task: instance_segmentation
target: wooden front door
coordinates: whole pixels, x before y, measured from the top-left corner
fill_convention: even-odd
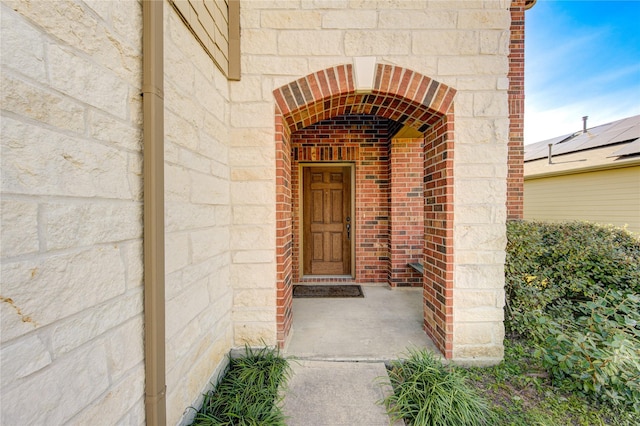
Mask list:
[[[351,275],[351,241],[354,237],[353,232],[353,221],[351,217],[351,167],[303,167],[303,271],[304,275]]]

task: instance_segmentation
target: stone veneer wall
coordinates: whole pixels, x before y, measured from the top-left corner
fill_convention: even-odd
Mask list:
[[[140,2],[64,2],[2,3],[2,287],[1,291],[2,424],[114,423],[145,424],[144,395],[142,220],[141,6]],[[196,403],[233,344],[232,305],[250,304],[245,293],[232,291],[230,241],[231,211],[229,152],[229,92],[227,80],[215,67],[172,8],[165,1],[165,119],[166,331],[167,417],[170,424],[178,422],[188,406]]]
[[[1,287],[0,291],[2,403],[0,423],[6,425],[51,424],[144,424],[143,278],[142,249],[141,35],[142,17],[139,2],[34,2],[9,2],[1,4],[2,34],[2,148]]]
[[[242,81],[227,83],[165,1],[166,211],[167,277],[167,390],[169,423],[178,422],[183,409],[194,402],[230,346],[283,340],[275,324],[290,321],[291,306],[275,302],[287,298],[291,246],[276,256],[276,245],[286,241],[290,216],[275,217],[276,208],[291,202],[291,169],[287,170],[289,128],[275,118],[273,90],[314,72],[352,62],[356,56],[376,56],[376,61],[414,70],[456,89],[454,138],[455,157],[444,162],[454,170],[454,228],[442,232],[449,245],[443,261],[456,267],[453,274],[437,272],[443,298],[452,299],[455,309],[440,309],[431,323],[449,357],[466,362],[496,362],[502,355],[502,320],[507,168],[510,1],[386,1],[319,0],[313,1],[241,1]],[[1,294],[2,424],[119,422],[129,424],[144,424],[144,387],[142,294],[141,63],[141,17],[140,2],[63,1],[53,2],[2,2],[2,23],[2,283]],[[276,281],[285,280],[284,288],[276,291]],[[284,170],[276,182],[276,165]]]
[[[168,2],[164,2],[165,32],[164,48],[165,60],[165,164],[166,352],[167,418],[168,424],[175,424],[187,408],[185,422],[195,413],[186,407],[197,404],[203,390],[225,364],[225,356],[233,345],[232,306],[247,304],[247,295],[231,286],[231,244],[230,239],[231,215],[229,126],[230,98],[227,79],[216,67]]]
[[[508,96],[510,1],[362,1],[335,0],[307,2],[243,2],[241,14],[242,81],[231,84],[232,158],[242,155],[253,160],[251,167],[256,173],[238,187],[246,190],[235,197],[233,209],[250,207],[268,217],[260,223],[274,227],[275,186],[273,90],[314,72],[343,64],[351,64],[356,56],[375,56],[378,63],[389,63],[419,72],[457,90],[455,101],[454,216],[455,226],[451,233],[453,248],[450,257],[456,268],[447,294],[453,299],[455,311],[442,314],[452,319],[452,332],[457,336],[455,342],[449,342],[451,357],[478,363],[495,362],[502,357],[503,276],[506,210],[507,143],[509,131]],[[234,263],[231,268],[241,275],[251,271],[270,282],[278,273],[278,279],[290,280],[289,266],[277,271],[273,257],[275,239],[262,234],[263,226],[255,223],[262,236],[243,259],[244,264]],[[286,234],[288,218],[283,216],[277,221],[278,246],[290,253]],[[261,331],[269,330],[272,323],[271,310],[264,308],[251,326]],[[279,204],[291,198],[290,179],[281,178],[289,187],[277,193]],[[277,316],[288,323],[290,306],[281,306]],[[234,225],[232,240],[242,236],[241,228]],[[289,287],[285,284],[276,297],[284,297]],[[290,148],[282,145],[279,152],[285,152]]]

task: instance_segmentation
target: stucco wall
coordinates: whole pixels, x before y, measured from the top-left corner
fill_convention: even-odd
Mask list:
[[[142,283],[141,76],[141,10],[138,2],[36,2],[2,3],[2,138],[1,165],[2,180],[1,255],[1,384],[2,404],[0,423],[10,425],[75,423],[144,424],[143,301]]]
[[[231,158],[251,158],[251,173],[244,182],[232,183],[233,209],[260,209],[267,219],[251,224],[261,237],[254,239],[253,249],[243,251],[242,264],[234,261],[232,276],[244,276],[250,272],[257,272],[269,282],[274,282],[273,234],[263,232],[273,228],[274,158],[273,90],[300,77],[339,64],[352,63],[355,56],[375,56],[378,63],[389,63],[415,70],[459,90],[455,99],[455,249],[454,328],[455,340],[454,357],[490,362],[502,357],[503,273],[506,209],[507,142],[509,130],[507,92],[508,85],[509,1],[430,2],[426,1],[336,1],[243,2],[241,14],[242,80],[231,84],[231,135],[232,141]],[[251,326],[261,331],[270,330],[273,316],[269,308],[257,309]],[[242,240],[246,226],[233,225],[231,234],[232,240]],[[234,164],[232,159],[232,173],[243,164]]]

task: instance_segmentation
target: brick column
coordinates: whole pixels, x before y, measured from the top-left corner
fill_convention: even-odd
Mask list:
[[[284,347],[285,342],[291,328],[292,320],[292,249],[291,245],[292,235],[291,186],[290,132],[288,127],[284,125],[282,115],[278,112],[275,117],[276,135],[276,178],[277,182],[276,205],[276,213],[277,281],[276,285],[277,309],[276,313],[277,331],[277,340],[280,348]]]
[[[424,165],[423,138],[417,139],[395,139],[391,140],[390,165],[391,170],[390,189],[391,206],[390,219],[390,237],[391,265],[389,277],[389,283],[392,287],[401,286],[422,286],[422,275],[407,265],[411,263],[422,263],[424,240],[424,230],[423,169]]]
[[[424,314],[424,329],[448,360],[453,356],[453,282],[454,260],[453,225],[454,176],[453,169],[454,143],[453,135],[454,129],[453,110],[425,132],[424,155],[424,274],[423,280]]]
[[[509,113],[508,169],[507,184],[507,220],[517,220],[523,218],[523,178],[524,168],[523,164],[524,158],[524,88],[525,46],[524,42],[525,34],[525,0],[517,0],[512,2],[510,10],[511,16],[509,56],[509,86],[508,91]]]

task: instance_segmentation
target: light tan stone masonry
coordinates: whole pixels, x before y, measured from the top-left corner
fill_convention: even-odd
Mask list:
[[[144,393],[142,261],[141,48],[141,6],[139,2],[63,2],[7,2],[2,4],[2,278],[0,308],[2,319],[2,424],[116,423],[144,424]],[[211,63],[170,7],[165,7],[166,203],[166,331],[167,413],[170,424],[177,423],[187,408],[197,400],[233,344],[230,237],[231,209],[229,154],[229,90],[227,80]]]
[[[344,1],[267,2],[251,1],[242,2],[242,81],[231,83],[231,94],[242,94],[238,101],[232,96],[231,158],[242,158],[249,147],[253,155],[250,165],[242,167],[244,174],[251,170],[256,178],[249,181],[266,191],[272,190],[269,182],[257,176],[267,177],[275,164],[266,154],[273,145],[273,124],[267,120],[273,108],[271,91],[296,79],[333,66],[352,63],[357,56],[375,56],[376,62],[392,64],[417,71],[456,89],[455,108],[455,169],[454,248],[455,258],[454,291],[454,336],[454,358],[479,363],[494,362],[502,356],[502,340],[503,270],[505,239],[508,118],[507,87],[509,27],[510,23],[509,1],[462,1],[458,2],[404,1]],[[272,250],[273,241],[266,237],[254,240],[255,250],[249,250],[243,258],[248,263],[232,267],[247,269],[252,255],[256,260],[251,267],[263,271],[273,271],[265,262],[265,250]],[[264,208],[272,216],[271,203],[251,191],[234,195],[233,208]],[[233,227],[232,238],[244,238],[243,226]],[[471,326],[481,330],[472,338],[467,338]],[[475,296],[487,301],[487,305],[477,306]],[[272,311],[264,309],[265,327]],[[260,235],[261,223],[256,217],[255,229]],[[254,324],[262,332],[264,328]]]
[[[229,93],[227,80],[213,63],[171,6],[165,1],[165,38],[164,42],[165,92],[165,176],[166,348],[167,424],[176,424],[185,413],[184,423],[195,414],[188,406],[197,405],[203,391],[209,384],[213,375],[224,363],[224,357],[233,345],[231,267],[230,242],[231,204],[229,154]]]
[[[354,57],[373,56],[376,62],[412,70],[455,89],[454,190],[453,360],[480,363],[498,362],[502,355],[502,319],[507,173],[509,0],[428,1],[424,0],[241,0],[241,81],[227,81],[168,2],[164,1],[165,112],[166,366],[168,424],[186,422],[212,376],[224,366],[224,354],[246,343],[276,345],[276,174],[274,89],[329,67],[354,64]],[[142,220],[141,3],[137,1],[1,1],[1,100],[0,337],[2,424],[145,424],[144,397]]]
[[[1,4],[1,163],[1,224],[0,344],[2,405],[0,423],[10,425],[26,424],[101,423],[144,424],[144,357],[143,350],[141,124],[140,79],[141,59],[141,10],[138,2],[15,2]]]

